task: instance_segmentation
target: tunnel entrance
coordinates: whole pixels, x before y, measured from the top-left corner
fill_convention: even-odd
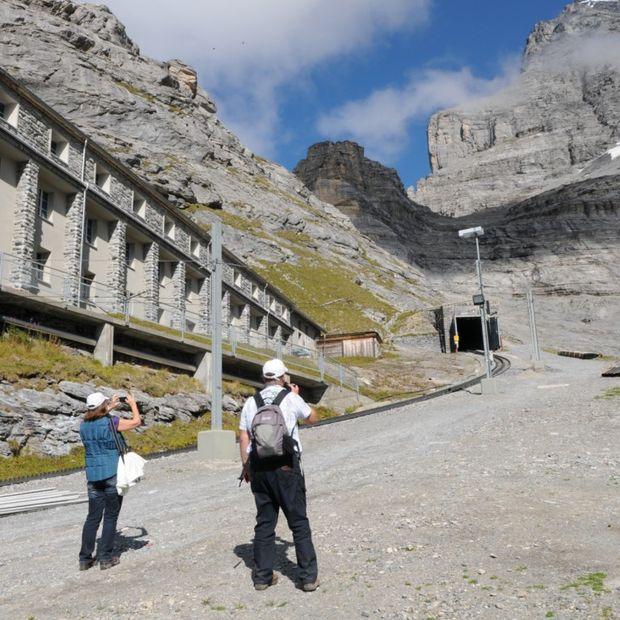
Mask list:
[[[482,324],[479,316],[455,316],[450,327],[450,348],[452,352],[458,351],[479,350],[483,350]],[[495,351],[501,347],[501,341],[499,330],[498,320],[496,316],[492,316],[487,318],[489,337],[489,349]],[[458,349],[456,345],[457,339],[454,337],[458,335]]]

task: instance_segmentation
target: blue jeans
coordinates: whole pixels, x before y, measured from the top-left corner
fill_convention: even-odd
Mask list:
[[[107,561],[111,559],[116,531],[116,526],[122,503],[122,496],[118,495],[116,487],[116,475],[107,479],[88,483],[89,511],[83,527],[82,538],[82,545],[79,556],[79,561],[87,561],[92,559],[95,546],[97,532],[103,516],[103,527],[97,555],[99,561]]]

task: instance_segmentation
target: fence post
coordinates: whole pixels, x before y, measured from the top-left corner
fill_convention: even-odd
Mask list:
[[[528,289],[527,294],[528,316],[529,320],[531,343],[532,350],[531,353],[531,357],[534,362],[540,362],[541,359],[537,333],[536,322],[533,293],[531,289]]]
[[[339,377],[340,387],[342,390],[344,379],[344,370],[342,365],[340,365],[338,366],[339,370]]]

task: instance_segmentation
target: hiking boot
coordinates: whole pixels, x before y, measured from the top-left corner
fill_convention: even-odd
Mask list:
[[[316,590],[319,586],[320,584],[318,577],[315,581],[311,582],[302,582],[301,587],[301,589],[305,592],[312,592]]]
[[[121,559],[117,556],[112,556],[109,560],[101,561],[100,564],[100,569],[102,570],[106,570],[111,568],[119,564]]]
[[[278,575],[274,573],[271,582],[267,583],[255,583],[254,586],[255,590],[262,591],[262,590],[266,590],[268,587],[276,585],[278,582]]]
[[[90,558],[92,559],[84,560],[80,560],[79,563],[79,569],[80,571],[84,571],[89,569],[94,566],[96,562],[96,558]]]

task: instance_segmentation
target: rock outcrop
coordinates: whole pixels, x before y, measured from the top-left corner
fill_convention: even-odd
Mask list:
[[[68,454],[74,446],[80,445],[79,428],[87,396],[94,391],[100,391],[111,397],[115,389],[66,381],[62,381],[54,387],[44,391],[26,388],[15,390],[8,384],[0,384],[0,457],[6,457],[23,450],[33,453],[55,456]],[[155,398],[141,391],[133,391],[144,421],[143,430],[155,424],[165,424],[176,420],[189,421],[205,414],[210,408],[210,398],[202,393],[178,394]],[[223,403],[225,411],[240,412],[240,405],[231,395],[224,395]]]
[[[520,76],[503,91],[491,97],[433,115],[428,126],[428,143],[432,175],[419,181],[416,188],[409,188],[409,197],[438,212],[450,215],[461,215],[522,200],[548,189],[587,178],[582,169],[591,160],[601,155],[620,139],[620,1],[586,3],[575,0],[556,19],[539,23],[528,38]]]
[[[293,171],[315,195],[323,201],[333,204],[349,217],[359,230],[391,253],[405,260],[422,265],[419,255],[413,256],[410,249],[404,247],[401,233],[405,220],[415,219],[420,212],[427,210],[409,201],[406,196],[404,187],[397,172],[365,157],[363,147],[351,141],[337,142],[321,142],[310,147],[306,158],[300,161]]]

